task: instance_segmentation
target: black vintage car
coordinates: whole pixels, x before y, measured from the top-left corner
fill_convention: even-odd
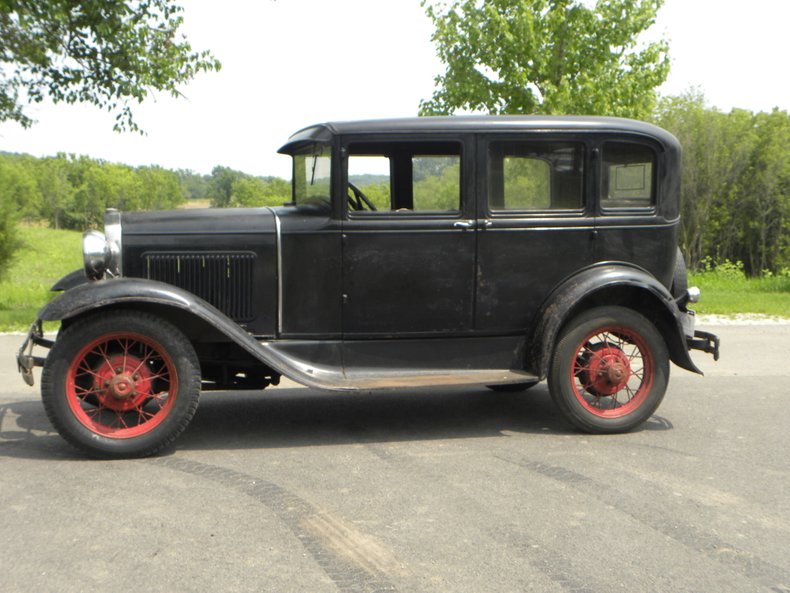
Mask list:
[[[675,138],[657,127],[629,120],[585,117],[454,117],[330,123],[308,127],[294,134],[280,151],[293,157],[293,202],[276,208],[107,213],[104,234],[92,230],[84,236],[85,269],[60,280],[52,289],[63,292],[42,309],[18,355],[19,370],[31,385],[33,366],[42,365],[42,399],[51,422],[67,441],[92,454],[102,456],[148,456],[168,445],[185,429],[196,410],[201,389],[262,389],[286,376],[309,387],[339,391],[446,385],[481,385],[496,390],[523,390],[546,378],[554,400],[569,422],[585,432],[612,433],[637,428],[655,411],[666,391],[670,362],[698,373],[688,351],[699,348],[718,357],[718,338],[694,329],[694,313],[687,307],[700,293],[687,285],[682,255],[678,251],[680,148]],[[55,342],[42,337],[41,320],[62,322]],[[51,349],[45,359],[33,356],[34,344]]]

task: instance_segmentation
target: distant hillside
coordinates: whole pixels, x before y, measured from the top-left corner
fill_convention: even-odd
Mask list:
[[[389,175],[384,175],[365,174],[361,175],[353,175],[349,177],[349,181],[353,184],[359,187],[376,184],[389,184]]]

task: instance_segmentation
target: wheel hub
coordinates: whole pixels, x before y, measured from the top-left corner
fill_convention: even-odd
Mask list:
[[[123,399],[135,396],[137,392],[135,383],[132,377],[127,373],[123,373],[114,376],[110,381],[107,391],[108,395],[117,399]]]
[[[596,395],[613,395],[625,387],[631,376],[631,370],[628,358],[622,350],[616,346],[603,344],[587,355],[584,383],[589,386],[587,390]]]
[[[137,407],[146,399],[151,397],[152,379],[150,372],[142,360],[134,356],[127,354],[105,358],[94,372],[94,387],[103,406],[118,411],[125,411]]]

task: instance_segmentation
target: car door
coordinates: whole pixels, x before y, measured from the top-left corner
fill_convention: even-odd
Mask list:
[[[342,229],[342,326],[344,339],[447,336],[462,335],[473,330],[476,241],[474,211],[471,197],[473,155],[464,138],[459,136],[428,140],[411,137],[376,137],[350,136],[343,139],[344,170],[342,186],[348,193]]]
[[[478,139],[478,216],[479,220],[477,294],[475,327],[478,332],[509,333],[522,332],[529,327],[535,314],[554,287],[572,274],[594,261],[594,219],[590,199],[590,181],[586,173],[587,146],[584,142],[559,135],[551,136],[544,133],[500,134],[484,136]]]
[[[676,212],[667,216],[668,184],[665,178],[669,175],[668,167],[663,166],[662,151],[656,143],[640,138],[614,136],[602,138],[597,148],[600,157],[598,161],[599,197],[596,213],[597,238],[595,247],[596,261],[628,262],[647,270],[667,286],[672,282],[679,224],[679,218]]]

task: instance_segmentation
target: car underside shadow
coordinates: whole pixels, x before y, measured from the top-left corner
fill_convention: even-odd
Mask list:
[[[82,455],[62,439],[55,430],[47,418],[40,400],[36,399],[31,401],[22,401],[7,403],[0,405],[0,457],[47,460],[52,459],[85,459]]]
[[[228,392],[204,393],[198,410],[190,426],[177,445],[180,450],[201,449],[289,447],[331,445],[361,442],[390,442],[420,440],[493,437],[503,436],[503,431],[568,433],[572,430],[554,408],[545,384],[524,393],[496,393],[484,388],[452,388],[351,393],[322,392],[300,388],[279,388],[264,392]]]
[[[178,451],[281,448],[286,447],[327,446],[360,443],[367,444],[430,440],[505,437],[510,433],[575,434],[555,408],[544,382],[526,392],[498,393],[482,387],[421,389],[350,393],[324,392],[301,388],[281,387],[264,391],[204,392],[194,420],[175,446],[162,451],[166,455]],[[87,459],[84,455],[63,441],[48,421],[40,400],[8,403],[0,406],[0,457],[35,459]],[[672,430],[672,423],[667,418],[652,416],[640,430]]]

